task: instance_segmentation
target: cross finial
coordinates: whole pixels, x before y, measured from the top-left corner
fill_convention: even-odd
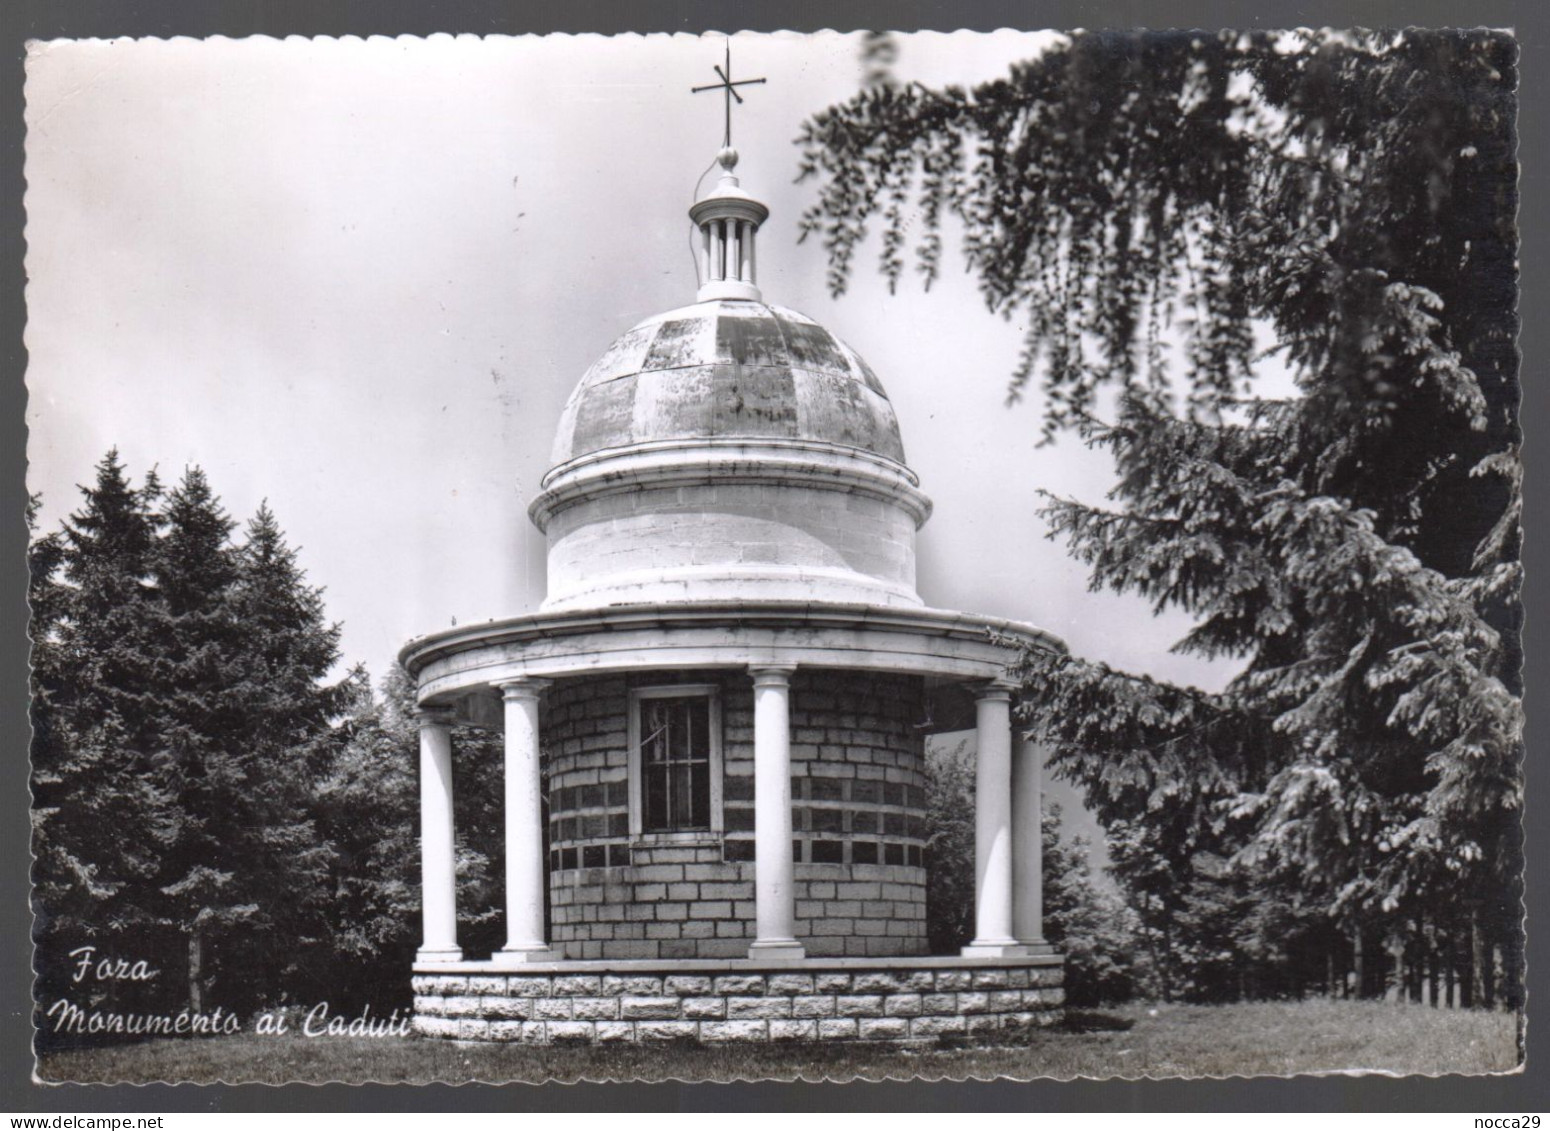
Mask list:
[[[724,94],[725,110],[724,147],[731,147],[731,107],[734,99],[741,105],[744,100],[735,88],[740,86],[766,83],[766,78],[733,81],[731,77],[730,54],[730,37],[726,42],[725,69],[718,64],[714,68],[721,81],[715,84],[709,84],[691,88],[692,94],[712,90],[722,90]]]

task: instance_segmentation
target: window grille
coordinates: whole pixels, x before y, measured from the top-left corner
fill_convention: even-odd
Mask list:
[[[631,775],[632,832],[638,835],[719,832],[721,828],[720,718],[716,690],[709,684],[638,689],[632,693]]]

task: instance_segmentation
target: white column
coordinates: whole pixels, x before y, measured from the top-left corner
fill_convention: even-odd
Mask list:
[[[544,917],[544,888],[546,873],[543,851],[540,760],[539,698],[548,681],[523,678],[499,684],[504,700],[504,773],[507,943],[495,957],[500,962],[554,961],[559,957],[547,946]]]
[[[751,282],[749,263],[752,224],[747,221],[737,221],[738,237],[738,281]]]
[[[1041,804],[1043,750],[1026,736],[1019,736],[1013,752],[1012,769],[1013,893],[1013,933],[1018,941],[1031,949],[1047,945],[1042,933],[1042,855]]]
[[[416,961],[423,963],[460,961],[462,954],[457,942],[451,727],[451,712],[444,708],[424,708],[417,712],[420,740],[420,822],[423,935]]]
[[[703,284],[711,281],[711,248],[712,244],[711,229],[709,223],[701,226],[702,240],[702,269],[701,278]]]
[[[1012,935],[1013,857],[1011,822],[1011,755],[1010,688],[993,683],[981,689],[976,700],[977,740],[976,787],[976,932],[974,940],[962,950],[963,956],[1003,956],[1027,953]]]
[[[757,285],[755,256],[756,242],[755,234],[757,225],[750,221],[746,228],[746,235],[747,243],[746,254],[747,270],[746,281],[751,284]]]
[[[789,683],[792,666],[765,666],[750,668],[754,683],[756,941],[750,947],[749,958],[774,959],[801,959],[806,952],[794,937],[794,878],[790,767]]]

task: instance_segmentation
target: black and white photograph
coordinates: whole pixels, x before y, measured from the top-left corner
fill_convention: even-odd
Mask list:
[[[1517,110],[1520,45],[1511,30],[1228,29],[35,39],[26,46],[25,166],[33,1080],[75,1084],[1119,1080],[1367,1074],[1482,1077],[1523,1071],[1526,1024]]]

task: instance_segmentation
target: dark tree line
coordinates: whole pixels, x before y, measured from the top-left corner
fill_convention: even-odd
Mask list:
[[[330,761],[333,725],[349,708],[352,682],[325,682],[337,656],[338,629],[324,620],[320,594],[306,585],[271,511],[261,507],[235,545],[230,520],[197,468],[167,491],[153,472],[138,489],[110,451],[79,508],[58,531],[36,539],[32,550],[35,904],[45,980],[58,980],[59,946],[95,945],[102,953],[129,947],[158,968],[161,993],[184,992],[191,1009],[203,1009],[207,987],[220,982],[226,997],[303,970],[327,940],[321,898],[333,859],[319,833],[306,787]]]
[[[337,674],[339,634],[266,504],[238,530],[197,467],[169,491],[153,472],[135,487],[114,451],[99,466],[79,508],[56,532],[35,532],[31,549],[34,899],[38,999],[44,1006],[64,995],[115,1010],[222,1007],[227,1014],[292,1003],[402,1005],[418,931],[417,742],[409,681],[395,670],[376,699],[361,668]],[[498,814],[487,741],[465,741],[462,827],[487,844]],[[99,956],[146,960],[158,976],[148,983],[74,983],[71,953],[89,945]],[[465,847],[460,858],[471,930],[490,921],[499,902],[490,855]]]
[[[942,221],[962,221],[967,259],[989,305],[1026,328],[1012,395],[1038,390],[1046,440],[1069,430],[1111,454],[1118,477],[1108,503],[1050,497],[1044,514],[1051,532],[1091,569],[1091,583],[1191,613],[1196,625],[1176,650],[1235,662],[1237,674],[1219,694],[1178,686],[1069,656],[1029,655],[1023,673],[1028,724],[1051,746],[1053,765],[1083,786],[1112,841],[1112,854],[1166,992],[1203,997],[1296,993],[1321,986],[1359,993],[1438,991],[1465,1004],[1522,1003],[1520,573],[1514,125],[1516,45],[1502,33],[1331,32],[1081,35],[973,90],[878,82],[850,101],[813,116],[798,143],[820,194],[805,223],[828,249],[833,289],[842,290],[870,226],[881,229],[881,271],[897,283],[911,253],[928,286],[943,267]],[[1266,344],[1298,385],[1283,401],[1254,395]]]

